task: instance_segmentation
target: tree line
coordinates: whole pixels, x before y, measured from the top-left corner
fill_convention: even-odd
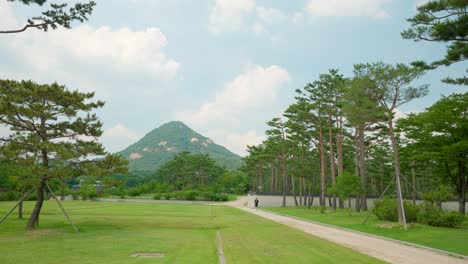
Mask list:
[[[286,203],[286,194],[291,192],[296,206],[311,206],[316,193],[319,197],[319,204],[324,207],[327,201],[332,208],[343,207],[343,201],[337,198],[337,182],[341,179],[355,187],[353,192],[357,197],[356,210],[368,210],[367,199],[368,194],[378,195],[383,192],[389,182],[395,180],[396,184],[391,187],[400,202],[404,195],[413,197],[413,201],[423,193],[436,192],[441,185],[458,197],[459,213],[465,213],[465,205],[467,188],[466,163],[468,152],[467,138],[468,132],[467,120],[468,108],[467,94],[453,94],[443,98],[420,114],[410,114],[407,118],[395,119],[396,111],[403,105],[428,93],[428,85],[415,85],[414,81],[427,72],[443,65],[447,66],[466,60],[468,54],[467,39],[468,31],[467,24],[466,1],[438,0],[419,5],[417,14],[408,20],[411,24],[411,28],[402,32],[402,37],[408,39],[448,43],[446,57],[430,63],[418,61],[409,64],[399,63],[393,65],[382,62],[355,64],[353,76],[345,77],[336,69],[331,69],[303,87],[296,90],[295,102],[286,109],[281,117],[276,117],[268,122],[267,139],[257,146],[248,146],[246,165],[256,191],[279,192],[283,194],[283,207]],[[444,82],[466,86],[466,77],[448,78]],[[360,185],[350,184],[356,181],[342,176],[347,173],[359,178]],[[403,217],[401,201],[398,207],[400,223]]]

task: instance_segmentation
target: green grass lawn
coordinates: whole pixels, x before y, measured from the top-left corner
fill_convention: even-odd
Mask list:
[[[280,207],[276,208],[262,208],[275,212],[307,219],[319,222],[342,227],[382,236],[405,241],[461,254],[468,255],[468,220],[466,216],[461,227],[457,228],[434,227],[420,224],[410,224],[407,232],[401,227],[390,227],[389,222],[378,220],[373,214],[364,226],[362,223],[369,212],[363,212],[359,213],[353,212],[349,213],[346,209],[338,209],[335,213],[329,209],[324,213],[321,213],[319,208],[316,207],[309,209],[302,207],[287,207],[283,208]]]
[[[382,263],[379,260],[293,229],[231,207],[219,205],[197,205],[103,202],[81,201],[64,201],[64,206],[82,233],[75,233],[54,201],[46,201],[40,220],[40,228],[36,231],[25,231],[26,220],[19,220],[16,215],[12,215],[0,225],[0,264],[16,263],[56,264],[92,263],[218,263],[216,243],[216,231],[220,230],[223,242],[223,248],[227,263]],[[137,252],[165,253],[165,257],[159,259],[130,257]],[[0,202],[0,216],[4,214],[13,206],[13,202]],[[26,216],[30,213],[33,203],[28,201],[25,205]]]

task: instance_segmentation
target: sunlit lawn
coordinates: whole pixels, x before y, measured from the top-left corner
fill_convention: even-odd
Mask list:
[[[218,263],[216,240],[216,231],[220,230],[223,242],[223,248],[227,263],[381,263],[376,259],[251,214],[227,206],[207,205],[160,204],[76,201],[65,201],[64,206],[81,232],[75,233],[54,201],[47,201],[44,206],[38,231],[29,232],[25,230],[26,220],[19,220],[14,214],[0,225],[0,264],[13,263],[58,263],[175,263]],[[138,252],[165,253],[164,258],[136,258],[129,255]],[[0,214],[4,215],[14,204],[10,202],[0,202]],[[33,202],[28,202],[25,206],[26,216],[32,210]]]
[[[279,208],[267,208],[265,209],[280,213],[338,226],[387,237],[423,245],[426,246],[466,255],[468,255],[468,220],[467,216],[461,227],[455,228],[434,227],[420,224],[410,224],[407,232],[401,227],[391,228],[392,225],[387,222],[379,220],[372,214],[365,226],[362,223],[369,212],[364,212],[358,213],[354,212],[350,213],[345,209],[339,209],[335,212],[328,208],[325,213],[321,213],[319,208],[289,207]]]

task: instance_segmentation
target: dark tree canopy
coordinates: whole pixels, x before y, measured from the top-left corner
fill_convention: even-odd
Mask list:
[[[52,3],[49,10],[42,12],[42,15],[29,18],[27,21],[26,25],[19,29],[0,30],[0,34],[7,34],[24,32],[29,28],[35,28],[47,32],[49,29],[56,30],[59,26],[70,30],[72,22],[77,21],[82,22],[86,21],[91,14],[96,3],[93,1],[85,3],[77,3],[67,9],[68,5],[67,3],[58,4]],[[47,0],[20,0],[18,1],[28,5],[32,3],[35,3],[42,6]],[[8,0],[13,2],[16,0]]]
[[[426,41],[447,43],[447,52],[444,58],[433,62],[429,65],[422,61],[415,62],[416,65],[423,66],[429,69],[433,69],[441,65],[450,65],[454,63],[463,61],[468,58],[468,12],[467,14],[468,1],[464,0],[434,0],[417,7],[418,13],[413,17],[406,20],[411,23],[411,27],[401,33],[402,37],[406,39],[412,39],[416,41],[422,40]],[[444,82],[456,84],[468,85],[468,78],[465,76],[453,79],[449,78],[443,79]]]

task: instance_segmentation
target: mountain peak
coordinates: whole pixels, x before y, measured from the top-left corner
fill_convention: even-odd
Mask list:
[[[237,155],[231,152],[224,147],[216,144],[210,139],[196,132],[180,121],[172,121],[162,125],[148,133],[141,139],[124,150],[119,153],[130,161],[130,170],[135,170],[150,171],[155,170],[174,157],[175,154],[185,151],[196,153],[204,153],[208,154],[220,165],[225,166],[230,169],[241,167],[242,162],[241,158]]]

